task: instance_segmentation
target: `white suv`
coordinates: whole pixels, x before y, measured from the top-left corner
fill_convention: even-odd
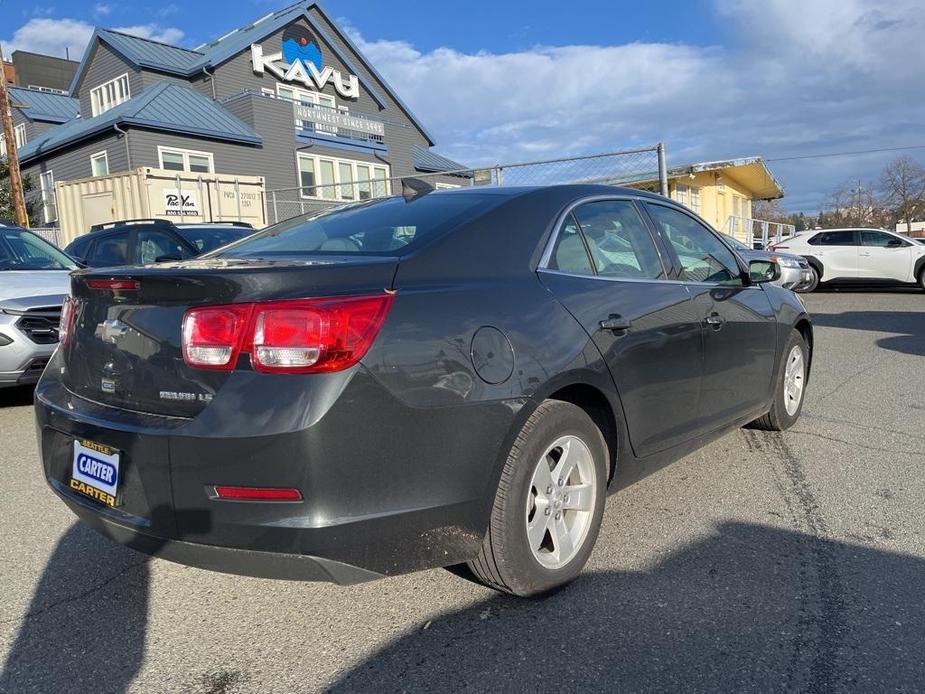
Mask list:
[[[779,250],[805,257],[810,264],[815,277],[811,286],[807,286],[803,291],[812,291],[821,282],[917,284],[925,291],[925,246],[892,232],[874,229],[829,229],[802,232],[769,247],[769,250]]]

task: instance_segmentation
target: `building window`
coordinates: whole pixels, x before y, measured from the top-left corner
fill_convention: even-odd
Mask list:
[[[701,191],[699,187],[693,187],[693,185],[690,189],[690,209],[697,214],[700,214],[701,210]]]
[[[26,144],[27,140],[27,135],[26,126],[23,122],[23,124],[15,125],[14,132],[15,141],[17,149],[22,148]]]
[[[67,91],[60,89],[34,85],[29,84],[28,87],[30,89],[35,90],[46,93],[65,95],[67,94]]]
[[[185,171],[197,173],[214,173],[213,155],[211,153],[163,147],[158,146],[158,153],[160,164],[160,168],[173,171]]]
[[[1,132],[0,135],[0,158],[4,158],[7,156],[7,152],[5,138]]]
[[[45,223],[49,224],[57,220],[57,213],[53,172],[50,170],[40,174],[40,180],[41,198]]]
[[[90,157],[92,176],[96,177],[101,176],[105,176],[109,174],[108,156],[105,150],[104,151],[94,154]]]
[[[388,167],[349,160],[343,160],[310,154],[298,153],[298,172],[301,197],[344,201],[365,200],[388,196],[390,192]]]
[[[337,107],[336,102],[333,96],[317,92],[305,90],[285,85],[277,84],[277,97],[312,107],[346,111],[346,107]],[[296,119],[296,128],[311,130],[333,134],[337,134],[337,128],[333,126]]]
[[[689,204],[688,199],[689,187],[685,185],[680,184],[676,184],[675,189],[675,200],[680,203],[686,206]]]
[[[90,90],[92,116],[97,116],[126,101],[131,98],[128,75],[128,72],[118,77],[102,84]]]

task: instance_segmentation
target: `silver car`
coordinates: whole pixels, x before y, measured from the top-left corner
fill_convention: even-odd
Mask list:
[[[69,272],[78,267],[69,257],[35,234],[20,228],[0,225],[0,388],[33,383],[37,381],[58,343],[59,316],[64,298],[69,292],[70,284]]]
[[[745,244],[729,235],[723,234],[724,238],[733,246],[746,261],[772,259],[776,261],[780,267],[781,277],[774,283],[798,293],[812,285],[813,275],[808,262],[802,256],[763,250],[757,250],[750,248]]]

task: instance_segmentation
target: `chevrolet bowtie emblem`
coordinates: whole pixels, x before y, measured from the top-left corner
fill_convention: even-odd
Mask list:
[[[98,325],[95,332],[96,336],[106,342],[113,344],[117,344],[118,340],[125,336],[130,327],[117,319],[107,319]]]

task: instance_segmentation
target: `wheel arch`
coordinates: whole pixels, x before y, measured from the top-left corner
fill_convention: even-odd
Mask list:
[[[925,269],[925,254],[916,260],[914,267],[913,275],[916,280],[920,281],[921,274]]]
[[[814,256],[809,255],[805,255],[801,257],[803,257],[816,271],[819,277],[819,281],[821,282],[823,277],[824,271],[824,266],[821,260],[820,260]]]

